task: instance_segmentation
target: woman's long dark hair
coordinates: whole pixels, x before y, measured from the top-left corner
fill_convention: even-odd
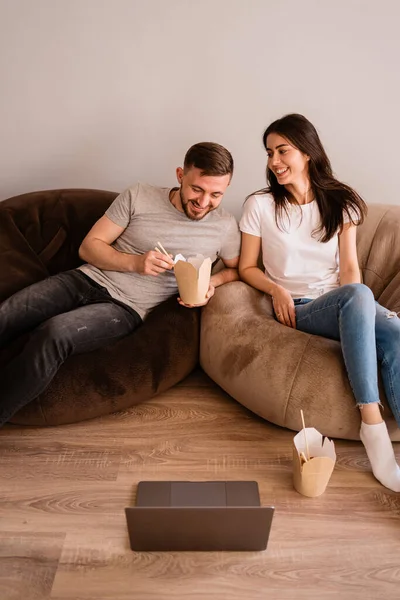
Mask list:
[[[309,157],[309,175],[311,190],[316,201],[321,215],[321,226],[313,233],[318,234],[321,242],[328,242],[337,232],[342,230],[344,222],[344,212],[348,215],[349,220],[354,224],[362,223],[367,210],[366,204],[357,192],[334,177],[329,159],[323,147],[315,127],[303,116],[299,114],[289,114],[271,123],[263,134],[263,144],[267,150],[267,138],[269,134],[274,133],[284,137],[292,145]],[[289,215],[288,210],[289,203],[296,203],[295,198],[288,198],[288,193],[284,186],[279,184],[275,175],[267,166],[266,173],[268,187],[258,191],[254,194],[271,193],[275,202],[275,219],[278,227],[281,227],[283,214]]]

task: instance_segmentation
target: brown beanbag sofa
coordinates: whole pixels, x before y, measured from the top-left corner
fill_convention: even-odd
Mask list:
[[[185,309],[173,297],[156,307],[141,326],[134,333],[102,349],[70,357],[61,368],[45,392],[13,416],[11,422],[30,425],[54,425],[75,422],[131,407],[167,389],[188,375],[198,362],[199,334],[199,309]],[[0,302],[19,290],[50,275],[73,268],[82,263],[77,253],[81,242],[94,223],[102,216],[117,194],[98,190],[65,189],[25,194],[0,202]],[[0,353],[0,363],[4,363],[20,350],[26,338],[21,337]]]
[[[327,436],[354,440],[359,439],[360,417],[345,369],[339,342],[301,332],[281,325],[274,319],[270,298],[242,282],[234,282],[218,288],[214,296],[202,311],[201,326],[200,363],[205,372],[228,393],[246,407],[270,422],[297,431],[301,429],[300,408],[304,411],[306,423]],[[367,218],[357,233],[357,247],[363,282],[371,288],[376,298],[383,306],[400,313],[400,206],[370,205]],[[381,385],[381,399],[384,404],[384,415],[392,440],[400,440],[400,431],[388,406]]]

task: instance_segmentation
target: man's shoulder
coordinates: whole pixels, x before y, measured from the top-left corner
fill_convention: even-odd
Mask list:
[[[210,220],[225,222],[227,222],[232,221],[232,222],[236,221],[236,219],[234,215],[223,207],[219,206],[219,207],[209,213]]]
[[[144,182],[138,181],[138,182],[128,187],[118,196],[117,201],[123,205],[129,205],[133,211],[137,214],[145,212],[151,212],[162,210],[166,207],[170,188],[152,185]]]
[[[133,195],[138,195],[140,194],[156,196],[164,196],[171,189],[167,187],[157,186],[144,182],[139,181],[134,184],[128,187],[125,191],[130,193]]]

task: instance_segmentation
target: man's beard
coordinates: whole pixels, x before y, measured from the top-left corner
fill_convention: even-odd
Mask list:
[[[189,212],[189,205],[192,201],[191,202],[190,200],[186,202],[185,203],[181,188],[179,191],[181,204],[183,210],[186,216],[191,220],[198,221],[202,219],[213,210],[217,207],[213,208],[209,206],[205,207],[204,211],[205,211],[203,215],[203,213],[195,214]]]

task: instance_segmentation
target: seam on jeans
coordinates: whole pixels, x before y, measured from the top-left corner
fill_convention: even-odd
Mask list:
[[[361,409],[362,411],[363,407],[368,406],[372,404],[378,404],[383,414],[384,410],[384,407],[381,401],[379,399],[377,402],[361,403],[356,403],[355,407]]]
[[[116,334],[111,337],[107,336],[96,338],[96,341],[102,341],[106,339],[109,340],[109,344],[114,343],[114,341],[118,341],[134,332],[138,325],[135,325],[135,327],[129,331],[125,333],[120,334]],[[73,343],[73,350],[79,350],[79,348],[80,344]],[[101,347],[104,348],[109,345],[108,344],[106,345]],[[67,357],[68,358],[75,353],[73,352],[72,354]],[[88,351],[83,351],[86,352],[91,352],[90,350]]]
[[[355,390],[354,384],[350,375],[350,372],[346,360],[344,348],[344,342],[342,334],[342,317],[340,313],[339,316],[338,322],[339,328],[339,336],[340,336],[339,340],[341,348],[341,352],[347,375],[348,380],[354,397],[356,406],[358,407],[370,404],[377,402],[381,406],[382,406],[380,401],[378,383],[378,378],[376,382],[377,388],[377,394],[378,400],[374,400],[370,402],[359,402],[356,395]],[[378,369],[378,360],[376,360],[376,369]],[[376,318],[376,302],[375,304],[375,320]]]
[[[303,321],[311,316],[327,309],[329,309],[333,307],[338,307],[338,302],[336,302],[329,305],[325,306],[315,310],[311,313],[299,319],[296,318],[296,323],[299,323]]]
[[[306,351],[312,337],[312,334],[306,334],[309,336],[306,344],[302,353],[294,374],[293,377],[292,383],[287,397],[287,400],[284,413],[284,424],[286,424],[286,418],[288,407],[292,392],[299,368],[302,363],[304,355]]]
[[[393,380],[391,374],[391,370],[389,367],[389,362],[386,360],[384,350],[379,344],[375,344],[381,351],[383,357],[381,361],[381,365],[385,365],[387,368],[389,388],[394,405],[397,412],[397,416],[400,420],[400,411],[398,407],[394,390]],[[388,398],[386,398],[392,411],[393,413],[393,409],[390,402]],[[396,422],[398,422],[398,420],[394,414]],[[387,397],[387,395],[385,389],[385,393]]]

